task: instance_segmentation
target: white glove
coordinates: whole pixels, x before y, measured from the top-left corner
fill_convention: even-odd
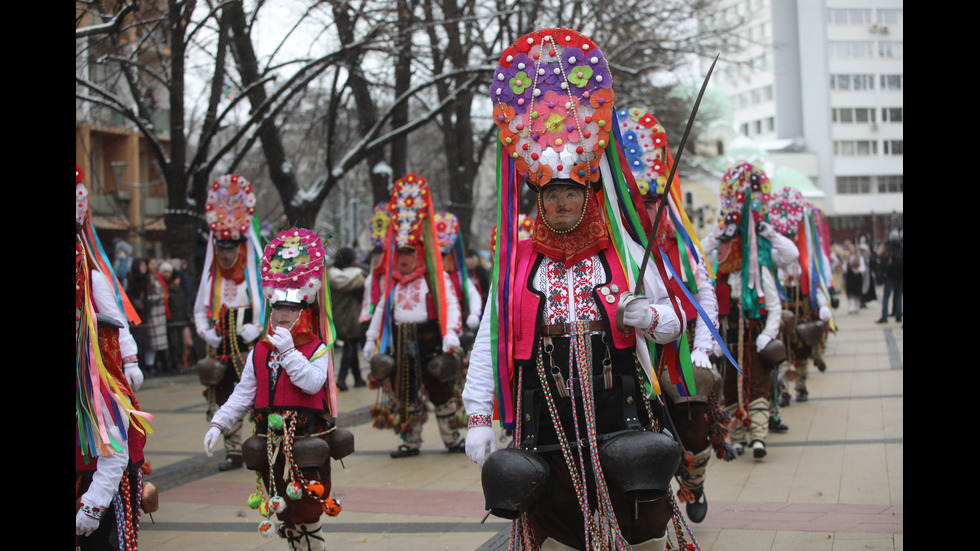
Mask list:
[[[124,374],[133,391],[138,391],[140,388],[144,380],[144,375],[140,369],[137,362],[129,362],[124,365]]]
[[[757,338],[756,343],[757,351],[761,352],[772,340],[772,338],[764,334],[760,334]]]
[[[760,236],[765,237],[763,238],[771,239],[773,231],[772,227],[769,223],[765,222],[760,222],[757,226],[757,230]]]
[[[222,342],[222,339],[213,328],[208,330],[204,333],[203,337],[205,341],[210,347],[215,348],[219,348]]]
[[[284,327],[277,327],[272,334],[268,335],[268,339],[270,343],[277,348],[280,352],[284,352],[294,347],[294,342],[290,331]]]
[[[83,509],[79,509],[76,514],[76,536],[88,536],[98,528],[100,524],[100,520],[91,517],[83,512]]]
[[[363,356],[365,360],[370,361],[375,355],[377,346],[376,342],[372,340],[368,340],[365,345],[363,349]]]
[[[488,455],[497,451],[496,436],[494,431],[491,427],[485,426],[471,427],[468,430],[465,443],[465,451],[468,458],[477,464],[481,469]]]
[[[721,345],[716,342],[713,342],[712,353],[713,356],[718,357],[722,357],[724,356],[724,352],[721,346]]]
[[[249,323],[242,325],[238,333],[246,343],[250,343],[256,340],[261,334],[262,330],[262,326]]]
[[[694,349],[691,353],[691,358],[693,365],[701,368],[710,369],[712,366],[709,359],[708,355],[704,350],[700,349]]]
[[[476,314],[471,314],[467,317],[466,324],[470,329],[476,330],[480,324],[480,317]]]
[[[631,326],[645,331],[653,322],[653,313],[651,310],[649,300],[645,297],[638,297],[626,306],[623,315],[623,321],[625,325]]]
[[[821,321],[827,322],[831,319],[832,315],[830,308],[826,306],[821,306],[819,312],[819,317]]]
[[[209,458],[213,455],[212,451],[222,433],[221,429],[216,426],[212,426],[205,435],[203,443],[206,454]]]
[[[459,339],[456,334],[448,331],[443,339],[443,352],[449,352],[452,350],[459,350],[461,347]]]

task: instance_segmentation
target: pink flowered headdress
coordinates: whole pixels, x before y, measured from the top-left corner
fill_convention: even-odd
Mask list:
[[[771,196],[769,203],[769,222],[777,232],[790,238],[796,237],[808,203],[799,189],[785,187]]]
[[[271,306],[282,302],[299,305],[309,305],[314,303],[319,292],[322,288],[326,272],[325,261],[326,256],[321,240],[317,234],[307,229],[295,228],[280,232],[265,248],[262,259],[263,294]]]

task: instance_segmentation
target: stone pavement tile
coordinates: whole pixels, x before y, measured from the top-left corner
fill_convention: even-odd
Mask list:
[[[889,476],[885,468],[884,444],[869,444],[867,445],[850,445],[845,447],[843,461],[843,472],[841,478],[841,502],[851,504],[875,504],[890,503]]]
[[[903,538],[901,534],[894,534],[843,533],[841,534],[835,534],[832,551],[847,551],[892,550],[899,551],[903,549]]]
[[[832,551],[834,542],[832,533],[826,532],[799,532],[788,529],[777,532],[771,546],[770,551],[797,551],[801,550],[812,551]]]
[[[766,551],[772,549],[772,545],[777,532],[774,530],[757,530],[723,529],[719,533],[712,545],[711,551]]]

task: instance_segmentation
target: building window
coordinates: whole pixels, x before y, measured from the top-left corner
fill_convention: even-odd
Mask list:
[[[875,114],[876,110],[872,108],[854,108],[854,121],[857,123],[875,123]]]
[[[840,140],[834,142],[834,155],[844,157],[852,157],[856,156],[860,157],[873,156],[877,155],[877,141],[871,140]]]
[[[882,108],[882,113],[881,120],[884,122],[899,123],[903,122],[903,107],[894,107],[892,108]]]
[[[827,11],[827,23],[833,25],[868,25],[871,21],[871,9],[851,9],[829,8]]]
[[[754,121],[753,125],[755,134],[758,135],[762,133],[762,121],[760,120],[756,120],[758,121]]]
[[[838,194],[871,194],[871,176],[838,176],[836,179],[836,190]]]
[[[766,120],[766,130],[769,132],[775,132],[774,117],[768,117]]]
[[[868,58],[874,57],[874,42],[870,41],[830,41],[828,44],[828,56],[831,58],[845,59]]]
[[[868,74],[832,74],[830,86],[832,90],[845,91],[861,91],[874,89],[874,75]]]
[[[903,140],[885,140],[883,143],[883,152],[885,155],[896,156],[903,156]]]
[[[880,75],[880,81],[881,89],[891,91],[902,91],[903,75]]]
[[[877,178],[878,193],[903,193],[903,175],[882,175]]]
[[[750,136],[749,129],[749,125],[748,123],[744,123],[740,125],[741,133],[745,136]]]
[[[895,9],[877,9],[877,22],[879,25],[894,26],[903,25],[903,10]]]
[[[755,89],[751,91],[751,100],[753,105],[759,105],[762,101],[762,89]]]
[[[763,96],[764,100],[768,101],[772,101],[774,96],[773,89],[773,85],[768,85],[763,88]]]
[[[899,59],[903,59],[903,42],[880,41],[878,44],[878,56],[882,58]]]
[[[836,123],[848,124],[855,123],[875,123],[875,108],[832,108],[832,121]]]

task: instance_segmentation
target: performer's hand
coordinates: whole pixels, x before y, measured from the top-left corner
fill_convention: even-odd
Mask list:
[[[479,328],[480,322],[480,316],[476,314],[471,314],[467,317],[466,324],[469,328],[475,330]]]
[[[829,307],[825,306],[821,306],[819,312],[819,316],[820,320],[825,322],[829,322],[832,316],[832,313]]]
[[[767,239],[771,239],[773,231],[772,227],[769,223],[765,222],[759,222],[757,226],[757,231],[759,235]]]
[[[699,367],[707,369],[711,369],[712,367],[709,357],[706,351],[701,349],[695,348],[691,353],[691,358],[693,365]]]
[[[626,305],[623,315],[623,324],[634,327],[645,331],[653,323],[653,313],[651,310],[649,300],[644,296],[637,296],[633,301]]]
[[[76,536],[88,536],[98,528],[100,524],[100,520],[92,517],[86,514],[83,509],[79,509],[76,514]]]
[[[213,328],[206,330],[203,336],[204,340],[210,347],[215,348],[220,348],[222,341],[222,339]]]
[[[365,360],[369,361],[373,358],[376,353],[376,349],[377,345],[375,341],[371,340],[367,340],[365,344],[363,351],[363,356]]]
[[[294,343],[293,338],[289,330],[284,327],[277,327],[273,333],[268,335],[268,339],[270,343],[277,348],[280,352],[284,352],[294,347]]]
[[[760,334],[757,338],[756,343],[757,351],[761,352],[772,340],[772,338],[764,334]]]
[[[204,442],[204,449],[208,457],[210,457],[214,454],[212,452],[222,432],[220,428],[216,426],[212,426],[205,435]]]
[[[448,331],[443,339],[443,352],[449,352],[453,350],[457,350],[461,349],[460,341],[456,334]]]
[[[476,426],[468,429],[465,444],[465,450],[467,457],[476,463],[481,470],[488,455],[497,451],[496,436],[494,431],[491,427],[485,426]]]
[[[242,325],[238,333],[247,344],[253,342],[261,336],[262,326],[250,323],[247,323]]]
[[[138,391],[140,388],[144,380],[144,375],[140,369],[137,362],[129,362],[124,365],[124,374],[133,391]]]

